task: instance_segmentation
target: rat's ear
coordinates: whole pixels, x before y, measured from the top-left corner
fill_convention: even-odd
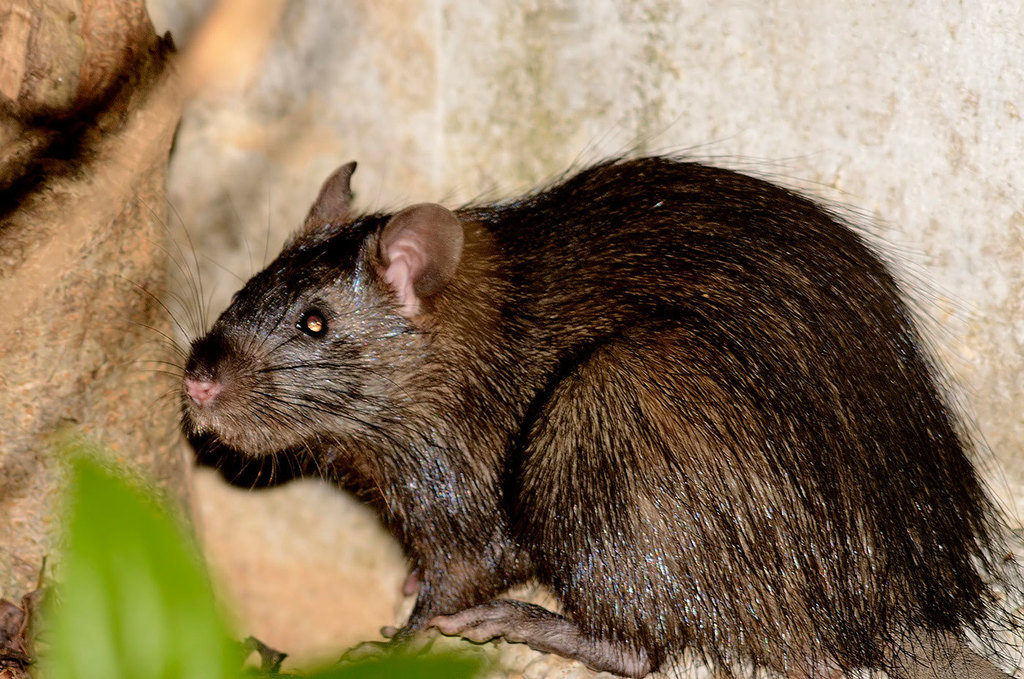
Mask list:
[[[291,235],[285,243],[285,248],[290,247],[300,240],[315,237],[323,231],[325,226],[331,225],[335,226],[348,220],[352,195],[350,181],[357,165],[354,160],[340,167],[325,180],[318,196],[309,211],[302,227]]]
[[[328,177],[322,186],[317,199],[311,208],[306,222],[317,221],[324,223],[332,222],[337,223],[347,220],[353,195],[350,186],[351,177],[357,166],[354,160],[340,167]]]
[[[462,224],[451,211],[437,204],[424,203],[411,206],[394,215],[383,228],[379,241],[379,254],[382,265],[381,275],[398,297],[402,314],[409,319],[421,313],[422,300],[440,291],[453,277],[460,260],[464,239]]]

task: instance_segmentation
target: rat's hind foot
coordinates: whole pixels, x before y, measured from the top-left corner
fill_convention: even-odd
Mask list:
[[[645,650],[633,648],[623,643],[589,637],[572,622],[539,606],[518,601],[501,599],[466,609],[456,614],[436,617],[428,623],[445,634],[458,635],[475,642],[480,643],[500,637],[510,642],[525,643],[536,650],[579,660],[592,669],[634,677],[642,677],[653,670]]]

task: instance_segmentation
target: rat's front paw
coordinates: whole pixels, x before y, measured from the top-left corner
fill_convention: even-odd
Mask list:
[[[394,650],[390,642],[370,641],[360,643],[346,651],[339,660],[339,663],[358,663],[370,660],[378,660],[386,656]]]
[[[579,629],[575,623],[560,615],[538,606],[520,601],[502,599],[472,607],[451,615],[433,617],[428,624],[445,634],[457,635],[474,642],[481,643],[499,637],[507,641],[525,643],[535,650],[580,660],[594,670],[611,672],[631,677],[643,677],[654,669],[645,649],[620,642],[591,636]]]
[[[500,637],[512,642],[521,641],[516,632],[521,622],[521,613],[501,599],[472,607],[451,615],[438,616],[430,620],[428,625],[435,628],[445,635],[457,635],[474,642],[481,643]]]
[[[363,642],[346,651],[339,662],[354,663],[366,661],[379,660],[396,653],[414,655],[423,652],[438,636],[437,630],[427,629],[415,630],[408,627],[397,628],[392,626],[386,626],[381,629],[381,633],[388,641],[371,641]]]

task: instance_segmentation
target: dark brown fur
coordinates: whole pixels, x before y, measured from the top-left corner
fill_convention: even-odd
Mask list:
[[[854,231],[810,201],[775,185],[727,171],[664,157],[600,163],[545,190],[503,203],[456,210],[464,238],[454,274],[414,312],[403,312],[384,274],[390,262],[379,241],[390,215],[348,215],[348,173],[326,187],[305,225],[272,265],[249,281],[206,337],[194,343],[185,377],[218,384],[218,396],[204,406],[185,398],[185,424],[249,454],[301,451],[377,506],[422,577],[418,599],[404,634],[433,625],[474,638],[502,635],[622,673],[641,674],[689,649],[724,668],[763,666],[805,675],[819,668],[896,668],[911,635],[954,637],[981,629],[991,603],[986,577],[995,540],[994,510],[969,459],[970,443],[943,393],[894,278]],[[487,602],[530,577],[552,587],[564,606],[564,619],[534,607]],[[310,309],[326,318],[327,334],[314,338],[295,328]]]

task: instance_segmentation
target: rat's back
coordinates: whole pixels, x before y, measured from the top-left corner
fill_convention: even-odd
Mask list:
[[[592,167],[546,191],[510,203],[468,213],[486,223],[503,246],[514,287],[506,307],[528,340],[561,349],[530,412],[521,449],[509,459],[515,483],[512,524],[542,573],[561,595],[568,616],[600,638],[641,646],[654,666],[688,644],[726,665],[750,659],[772,668],[877,667],[893,660],[897,638],[908,630],[963,631],[981,623],[989,592],[977,568],[989,558],[991,506],[971,464],[967,442],[890,272],[856,232],[811,202],[775,185],[725,171],[658,157]]]

